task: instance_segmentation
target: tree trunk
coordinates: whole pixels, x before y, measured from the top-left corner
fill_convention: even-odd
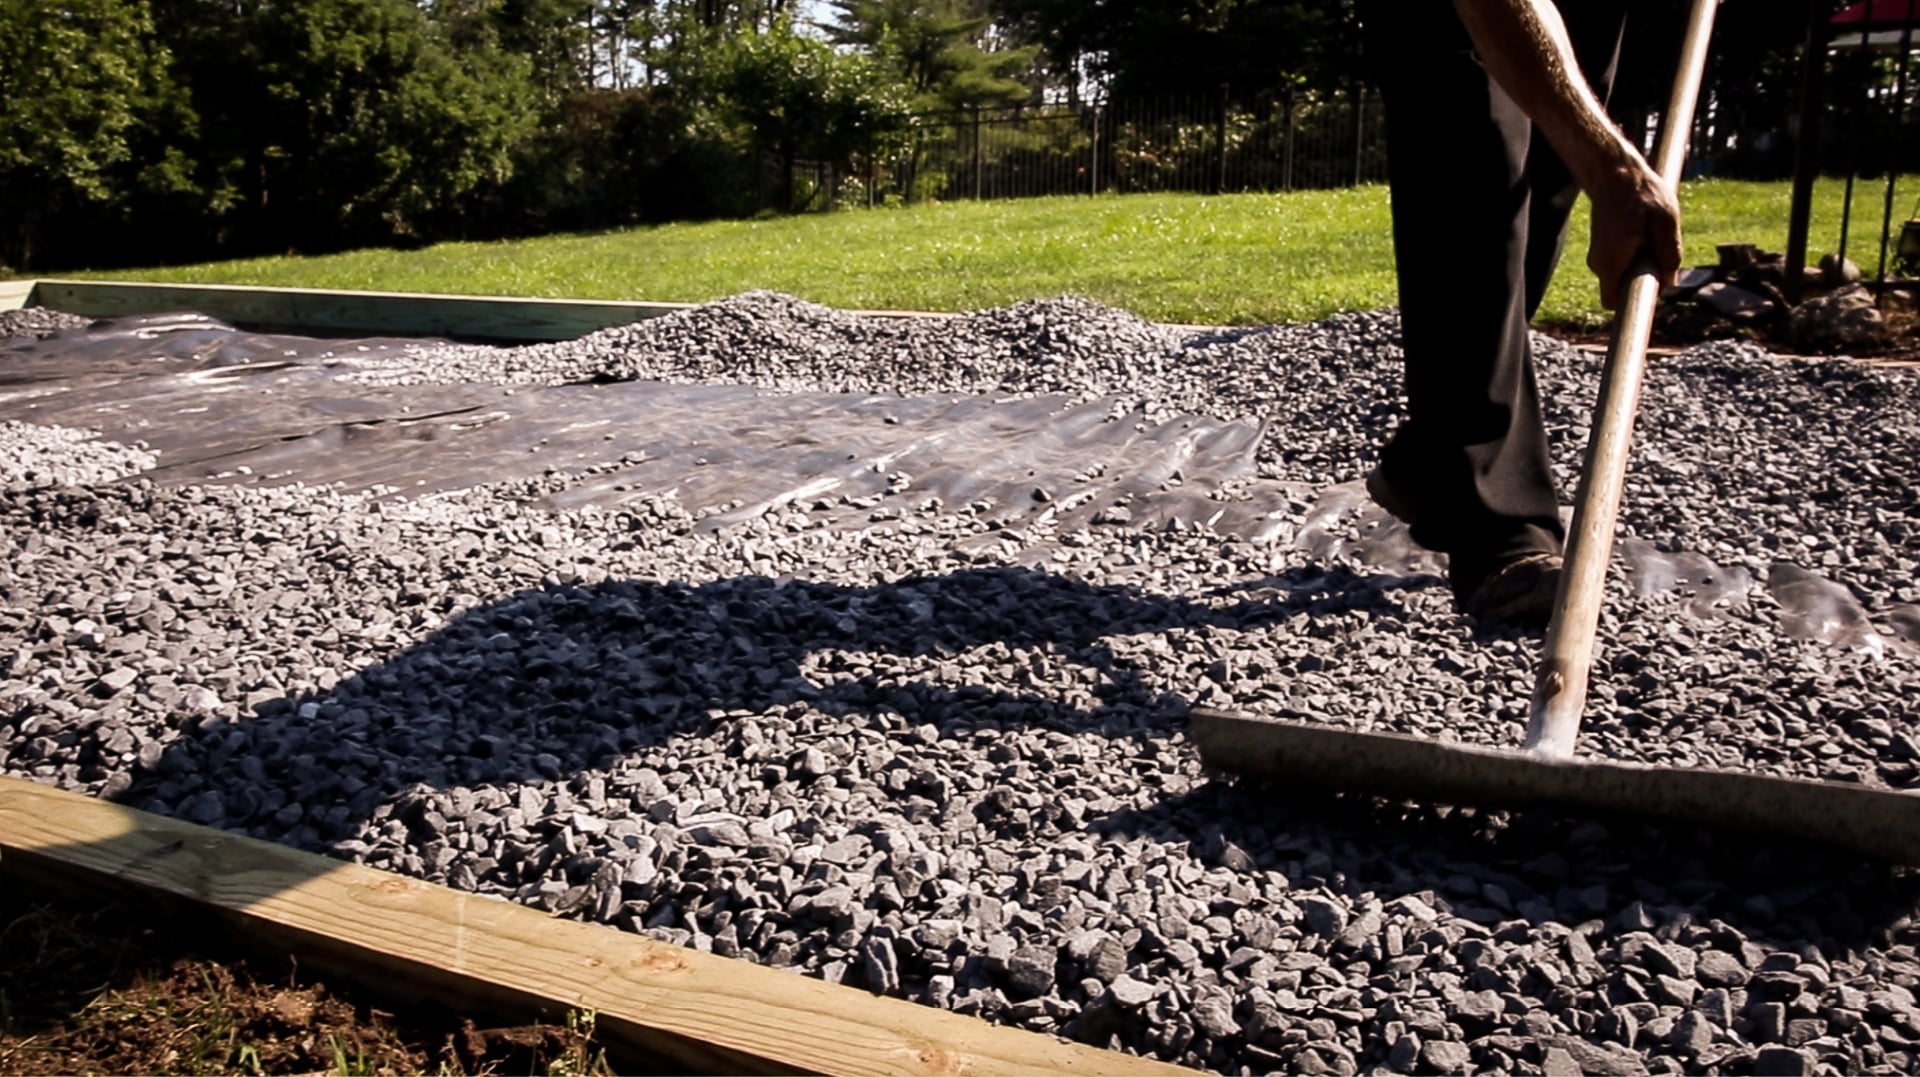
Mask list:
[[[31,269],[33,265],[34,243],[33,243],[35,224],[32,212],[28,211],[21,215],[16,232],[18,238],[16,246],[17,256],[17,264],[15,268],[23,273]]]

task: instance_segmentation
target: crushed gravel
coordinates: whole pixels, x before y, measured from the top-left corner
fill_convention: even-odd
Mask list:
[[[44,339],[62,331],[83,329],[91,323],[91,319],[39,307],[30,307],[0,311],[0,342],[9,338]]]
[[[835,504],[795,504],[715,532],[664,491],[622,508],[541,509],[568,474],[410,500],[297,486],[163,486],[135,476],[142,451],[15,423],[0,427],[0,457],[68,453],[0,493],[0,770],[743,958],[1219,1072],[1909,1072],[1920,1065],[1918,886],[1909,873],[1790,843],[1634,821],[1452,810],[1245,785],[1203,774],[1181,730],[1198,703],[1509,745],[1519,739],[1537,642],[1455,617],[1443,587],[1354,487],[1399,409],[1396,316],[1380,311],[1298,326],[1209,331],[1163,327],[1082,300],[1056,299],[937,321],[864,318],[760,292],[564,344],[510,350],[446,346],[337,362],[368,385],[657,379],[864,393],[952,392],[1106,400],[1129,422],[1191,414],[1266,422],[1262,477],[1317,489],[1264,544],[1193,528],[998,526],[937,504],[848,527]],[[1652,370],[1584,748],[1624,758],[1919,786],[1920,590],[1920,380],[1913,372],[1776,359],[1748,346],[1713,344]],[[1570,489],[1599,360],[1540,337],[1549,414]]]
[[[19,491],[48,486],[79,486],[108,483],[152,469],[158,458],[141,446],[128,446],[100,438],[90,431],[12,421],[0,422],[0,489]]]

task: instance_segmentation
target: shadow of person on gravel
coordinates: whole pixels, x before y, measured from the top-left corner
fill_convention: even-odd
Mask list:
[[[1152,653],[1169,633],[1201,633],[1300,619],[1405,615],[1392,594],[1421,580],[1303,567],[1192,599],[997,565],[862,587],[747,575],[696,585],[635,579],[524,591],[462,612],[430,637],[344,680],[329,692],[271,701],[238,722],[210,719],[184,731],[122,801],[304,848],[364,855],[369,821],[388,818],[411,790],[494,789],[603,773],[629,756],[705,736],[736,717],[812,710],[866,727],[932,728],[939,737],[1027,727],[1155,741],[1185,730],[1188,708],[1219,671],[1194,665],[1176,685],[1149,674]],[[1172,834],[1217,856],[1223,848],[1284,849],[1286,834],[1314,829],[1313,846],[1345,858],[1327,868],[1349,879],[1371,878],[1393,890],[1440,889],[1459,863],[1478,864],[1495,879],[1563,871],[1564,879],[1504,893],[1532,893],[1565,919],[1609,918],[1638,898],[1634,879],[1658,890],[1702,889],[1723,895],[1713,916],[1758,932],[1800,932],[1784,914],[1805,901],[1808,887],[1842,887],[1858,899],[1819,912],[1820,935],[1861,938],[1914,907],[1908,886],[1882,892],[1854,878],[1859,861],[1789,843],[1765,855],[1720,833],[1544,812],[1505,814],[1491,833],[1476,814],[1214,781],[1093,823],[1102,832]],[[871,775],[899,798],[930,793],[920,776]],[[785,756],[733,763],[738,781],[755,781],[767,765],[804,766]],[[991,797],[982,806],[988,828],[1023,825]],[[1522,915],[1470,895],[1465,904],[1488,919]],[[1564,852],[1522,871],[1545,848]],[[1800,867],[1776,870],[1781,855]]]
[[[1341,621],[1397,615],[1394,592],[1410,580],[1307,567],[1195,599],[1013,567],[988,567],[861,587],[749,576],[698,584],[629,580],[525,590],[462,612],[434,634],[319,694],[270,701],[241,721],[208,720],[184,732],[122,799],[133,805],[531,903],[549,911],[661,932],[724,901],[717,864],[752,873],[786,871],[786,854],[754,851],[771,791],[795,782],[872,799],[862,811],[1042,846],[1057,840],[1187,845],[1199,867],[1232,873],[1207,912],[1222,918],[1234,891],[1278,893],[1270,924],[1276,931],[1317,932],[1305,904],[1319,894],[1341,919],[1311,955],[1361,961],[1382,975],[1410,953],[1435,956],[1461,992],[1501,999],[1484,1020],[1503,1029],[1510,995],[1549,1011],[1581,1010],[1570,992],[1596,990],[1624,1009],[1667,987],[1624,971],[1616,950],[1641,937],[1788,957],[1898,941],[1920,896],[1915,879],[1800,846],[1761,850],[1726,835],[1546,813],[1488,814],[1214,781],[1189,787],[1187,748],[1176,743],[1199,685],[1220,682],[1209,635],[1281,621],[1307,633],[1339,632]],[[1075,768],[1072,737],[1091,733],[1126,742],[1122,765],[1076,776],[1079,784],[1128,781],[1131,792],[1099,809],[1004,790],[993,767]],[[1507,956],[1571,930],[1595,949],[1560,982]],[[669,882],[653,880],[648,840],[647,821],[677,828]],[[986,749],[963,788],[952,770],[951,745],[986,739]],[[1166,924],[1143,918],[1129,958],[1153,963]],[[1425,910],[1426,933],[1368,921],[1385,907]],[[935,869],[893,899],[924,912]],[[1067,734],[1041,746],[1006,732],[1038,730]],[[798,942],[768,950],[767,961],[793,964]],[[1069,1033],[1101,1043],[1111,1030],[1093,1023]],[[731,825],[726,854],[698,846]],[[645,882],[628,875],[625,858],[648,861]],[[494,822],[470,828],[460,813],[488,813]],[[1478,1003],[1448,1004],[1471,1024]],[[946,751],[946,771],[917,761]],[[802,818],[801,838],[822,832]]]
[[[863,587],[747,576],[694,585],[633,579],[523,591],[463,612],[430,637],[320,693],[267,702],[237,722],[210,717],[185,730],[121,799],[125,803],[314,850],[358,839],[379,808],[417,786],[443,790],[571,779],[735,717],[807,707],[834,716],[886,713],[944,734],[998,724],[1157,738],[1183,728],[1189,688],[1156,689],[1114,643],[1125,638],[1153,648],[1155,636],[1333,615],[1403,615],[1382,579],[1309,566],[1266,581],[1257,597],[1202,602],[1014,567],[987,567]],[[1071,671],[1056,683],[1030,666],[1037,656]],[[998,687],[969,672],[982,663],[996,667]]]

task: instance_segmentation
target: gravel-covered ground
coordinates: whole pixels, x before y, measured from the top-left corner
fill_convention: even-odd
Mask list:
[[[1197,703],[1505,744],[1518,741],[1537,642],[1467,621],[1353,487],[1398,411],[1396,321],[1389,311],[1250,330],[1178,330],[1069,298],[934,321],[864,319],[762,293],[563,344],[506,350],[454,347],[342,363],[359,383],[736,381],[790,390],[1112,398],[1116,422],[1190,415],[1266,421],[1262,478],[1307,489],[1278,541],[1258,544],[1193,528],[998,526],[959,506],[852,515],[831,501],[797,504],[715,533],[666,493],[619,508],[542,509],[568,475],[410,500],[292,486],[160,486],[139,478],[144,451],[21,423],[0,428],[0,768],[137,805],[963,1011],[1216,1070],[1904,1072],[1920,1066],[1914,880],[1907,873],[1768,839],[1614,820],[1456,811],[1245,785],[1203,774],[1181,730]],[[1624,519],[1623,572],[1609,609],[1584,747],[1617,757],[1919,786],[1920,377],[1716,345],[1662,363],[1652,372]],[[1569,489],[1599,361],[1541,338],[1545,383]]]

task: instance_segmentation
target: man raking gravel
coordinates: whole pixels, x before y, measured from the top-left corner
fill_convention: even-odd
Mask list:
[[[1603,101],[1614,76],[1625,16],[1624,3],[1533,0],[1459,0],[1451,11],[1439,4],[1392,4],[1371,0],[1361,6],[1371,59],[1387,102],[1392,205],[1409,412],[1366,484],[1377,502],[1408,524],[1417,543],[1449,555],[1448,577],[1461,612],[1497,620],[1544,623],[1560,576],[1564,533],[1551,474],[1527,325],[1547,292],[1573,202],[1583,190],[1594,203],[1589,259],[1608,309],[1618,309],[1629,267],[1644,250],[1663,282],[1671,279],[1681,260],[1679,207],[1672,182],[1659,176],[1605,114]]]
[[[1377,7],[1369,21],[1378,51],[1409,66],[1389,78],[1389,101],[1418,103],[1394,114],[1394,209],[1400,266],[1411,416],[1367,486],[1387,509],[1411,524],[1413,537],[1451,555],[1449,574],[1462,611],[1494,619],[1551,620],[1523,753],[1427,742],[1393,734],[1243,718],[1209,709],[1195,709],[1194,727],[1202,755],[1213,765],[1248,774],[1306,775],[1320,783],[1458,802],[1524,804],[1550,802],[1748,827],[1830,841],[1896,861],[1920,860],[1920,796],[1838,783],[1574,759],[1656,296],[1679,263],[1678,214],[1672,192],[1683,160],[1716,0],[1696,0],[1654,169],[1607,122],[1596,97],[1577,77],[1579,44],[1568,35],[1569,22],[1589,33],[1609,27],[1616,49],[1618,16],[1589,23],[1599,5],[1567,6],[1579,18],[1563,21],[1558,7],[1533,0],[1457,0],[1460,23],[1486,71],[1417,66],[1419,40],[1448,40],[1444,20],[1389,29],[1387,10]],[[1564,569],[1560,533],[1523,316],[1538,303],[1564,222],[1564,207],[1535,209],[1541,181],[1570,197],[1562,167],[1594,198],[1593,267],[1609,307],[1619,306]],[[1477,183],[1457,176],[1436,182],[1469,208],[1507,210],[1507,237],[1501,266],[1473,225],[1445,216],[1446,205],[1401,199],[1408,187],[1424,187],[1432,171],[1415,172],[1406,160],[1410,137],[1437,148],[1444,113],[1423,114],[1453,75],[1456,91],[1483,93],[1496,120],[1468,146],[1492,141],[1504,154],[1506,183],[1496,169],[1478,173]],[[1426,305],[1434,293],[1456,293],[1467,308],[1461,327],[1500,325],[1491,368],[1464,360],[1444,378],[1446,306]],[[1448,274],[1426,236],[1431,219],[1485,273]],[[1487,277],[1508,284],[1502,304],[1487,302]],[[1567,162],[1532,140],[1535,125]],[[1471,148],[1460,171],[1475,176]],[[1545,216],[1548,233],[1530,231]]]

